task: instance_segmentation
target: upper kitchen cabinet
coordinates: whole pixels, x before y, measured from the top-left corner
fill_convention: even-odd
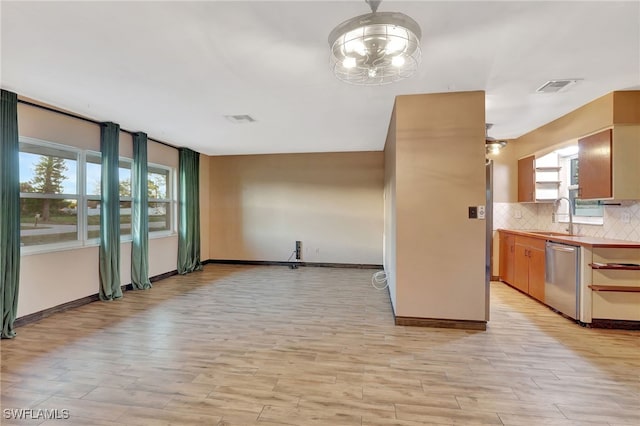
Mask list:
[[[628,125],[621,125],[578,139],[579,151],[578,157],[579,165],[578,177],[579,181],[579,199],[614,199],[618,200],[633,199],[640,199],[640,126]]]
[[[535,156],[532,155],[518,160],[518,202],[535,202]]]
[[[553,153],[537,158],[533,155],[518,160],[518,202],[547,202],[555,200],[558,196],[559,184],[559,174],[558,155]]]
[[[579,183],[578,196],[582,199],[592,199],[611,198],[613,193],[612,188],[612,128],[583,138],[578,140],[579,152],[578,151],[579,173],[578,171]]]

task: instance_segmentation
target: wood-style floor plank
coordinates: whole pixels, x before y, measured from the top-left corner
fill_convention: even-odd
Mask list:
[[[491,319],[486,332],[395,326],[387,292],[375,290],[370,284],[372,271],[359,269],[302,268],[207,265],[203,271],[158,281],[150,291],[127,292],[121,301],[97,302],[57,314],[18,329],[18,338],[0,343],[0,406],[4,409],[69,409],[69,420],[19,420],[3,418],[1,424],[138,425],[346,425],[375,426],[466,425],[484,424],[505,425],[605,426],[640,424],[640,332],[583,328],[501,283],[491,283]]]

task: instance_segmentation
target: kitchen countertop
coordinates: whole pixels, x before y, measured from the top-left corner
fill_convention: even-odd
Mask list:
[[[573,245],[596,248],[640,248],[640,241],[631,241],[585,236],[570,235],[548,231],[538,230],[520,230],[498,229],[498,231],[546,240]]]

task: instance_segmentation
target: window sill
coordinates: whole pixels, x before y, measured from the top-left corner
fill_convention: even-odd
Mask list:
[[[92,239],[84,242],[76,241],[64,243],[42,245],[38,246],[22,246],[20,249],[20,255],[23,256],[37,255],[64,251],[77,250],[88,248],[98,247],[100,243],[99,239]],[[177,236],[177,232],[166,231],[162,232],[157,232],[149,234],[149,240],[156,239],[175,237]],[[123,244],[132,242],[131,236],[126,237],[121,239],[120,243]]]
[[[576,224],[592,225],[599,226],[603,226],[604,224],[604,219],[601,217],[574,217],[573,219],[573,223]],[[565,219],[562,219],[557,221],[560,223],[569,223],[569,221]]]
[[[88,241],[83,244],[82,242],[78,241],[72,242],[55,244],[51,244],[36,246],[25,246],[21,247],[20,251],[20,255],[23,256],[37,255],[64,251],[84,249],[87,248],[96,247],[99,245],[99,241],[91,242],[93,241]]]

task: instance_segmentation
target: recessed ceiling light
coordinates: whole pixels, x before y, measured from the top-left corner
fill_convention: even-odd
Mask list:
[[[246,124],[251,123],[256,121],[254,118],[249,115],[225,115],[224,117],[231,122],[235,124]]]
[[[535,92],[542,93],[556,93],[560,91],[564,90],[570,86],[581,80],[579,79],[562,79],[558,80],[552,80],[548,81],[539,87]]]

